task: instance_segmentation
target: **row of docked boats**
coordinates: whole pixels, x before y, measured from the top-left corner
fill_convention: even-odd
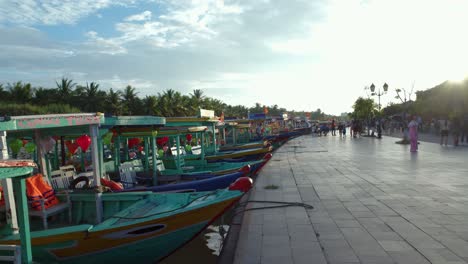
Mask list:
[[[5,218],[0,239],[0,261],[21,258],[20,263],[102,263],[106,261],[125,263],[136,260],[140,263],[152,263],[166,257],[189,241],[236,203],[252,187],[252,179],[272,156],[272,137],[254,138],[250,124],[239,122],[222,122],[208,111],[208,116],[173,118],[166,118],[150,116],[124,116],[112,117],[99,114],[75,114],[5,117],[0,122],[0,146],[1,150],[0,177],[3,190],[0,208]]]

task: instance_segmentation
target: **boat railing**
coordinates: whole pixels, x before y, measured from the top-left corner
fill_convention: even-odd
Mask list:
[[[12,252],[8,254],[12,254],[13,252],[13,255],[4,256],[0,256],[0,261],[5,262],[11,262],[20,264],[21,262],[21,247],[18,245],[0,245],[0,251],[8,251]]]

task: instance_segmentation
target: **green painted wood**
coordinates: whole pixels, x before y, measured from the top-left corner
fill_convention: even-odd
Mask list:
[[[149,137],[145,137],[144,140],[144,144],[145,156],[144,169],[147,173],[149,170],[149,141]]]
[[[20,177],[26,175],[28,175],[32,173],[33,169],[32,167],[4,167],[0,168],[0,180],[8,178]]]
[[[200,159],[203,160],[205,159],[205,144],[204,140],[205,142],[204,137],[205,133],[201,133],[201,152]]]
[[[8,121],[0,122],[0,131],[7,131],[30,130],[36,129],[55,128],[77,126],[83,126],[93,124],[99,124],[104,122],[104,116],[99,114],[51,114],[47,115],[21,116],[9,117],[12,118]]]
[[[18,221],[20,233],[21,249],[21,253],[22,263],[32,263],[32,254],[31,235],[29,222],[28,207],[26,195],[26,184],[24,178],[13,178],[13,184],[14,192],[18,210]]]
[[[129,159],[129,155],[128,142],[128,138],[124,138],[124,161],[128,161]]]
[[[158,185],[157,172],[157,156],[156,158],[157,150],[156,141],[156,137],[152,137],[151,140],[152,157],[153,173],[153,184],[154,186]]]
[[[148,126],[153,125],[162,126],[166,124],[166,118],[164,117],[148,116],[116,116],[114,117],[106,117],[104,125],[107,126]]]
[[[59,145],[57,141],[56,141],[54,154],[54,162],[55,160],[54,168],[52,169],[56,170],[59,169],[59,161],[58,152],[59,154],[58,149],[58,145]]]
[[[47,177],[49,181],[50,184],[51,180],[51,171],[49,159],[49,154],[46,153],[44,156],[45,156],[46,169],[47,173]]]
[[[115,170],[113,170],[118,172],[118,167],[120,163],[119,162],[119,147],[118,136],[116,140],[114,137],[114,146],[113,153],[114,151],[113,158],[114,166]]]
[[[181,161],[180,144],[180,137],[178,134],[176,138],[177,158],[177,168],[180,169],[181,169]]]

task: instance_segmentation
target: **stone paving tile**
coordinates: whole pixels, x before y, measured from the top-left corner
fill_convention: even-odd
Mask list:
[[[458,165],[466,162],[466,150],[441,147],[437,144],[422,143],[417,155],[410,155],[408,147],[394,144],[395,138],[385,137],[381,140],[366,138],[313,137],[304,136],[290,141],[274,153],[274,157],[257,178],[250,199],[309,203],[315,207],[311,210],[295,207],[247,212],[244,216],[234,263],[432,263],[468,263],[468,176],[468,167]],[[264,186],[271,184],[280,186],[279,190],[265,190]],[[248,204],[249,208],[266,206]]]

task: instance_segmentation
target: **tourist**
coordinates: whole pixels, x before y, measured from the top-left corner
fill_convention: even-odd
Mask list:
[[[459,141],[459,137],[461,129],[461,125],[459,120],[458,117],[455,117],[451,125],[451,129],[453,138],[453,144],[454,146],[458,146]]]
[[[335,121],[336,120],[332,119],[331,126],[331,130],[332,136],[336,136],[336,126]]]
[[[419,124],[416,119],[416,115],[415,117],[414,115],[412,121],[408,124],[409,132],[409,137],[411,146],[410,148],[410,152],[417,152],[418,148],[418,130]]]
[[[465,117],[462,124],[462,125],[461,142],[464,143],[464,142],[468,143],[468,116],[465,116]]]
[[[340,122],[338,125],[338,129],[340,137],[342,137],[343,129],[343,123]]]
[[[448,120],[441,120],[440,128],[440,132],[441,138],[440,145],[442,145],[444,143],[445,146],[447,146],[448,140],[448,135],[449,129]]]

